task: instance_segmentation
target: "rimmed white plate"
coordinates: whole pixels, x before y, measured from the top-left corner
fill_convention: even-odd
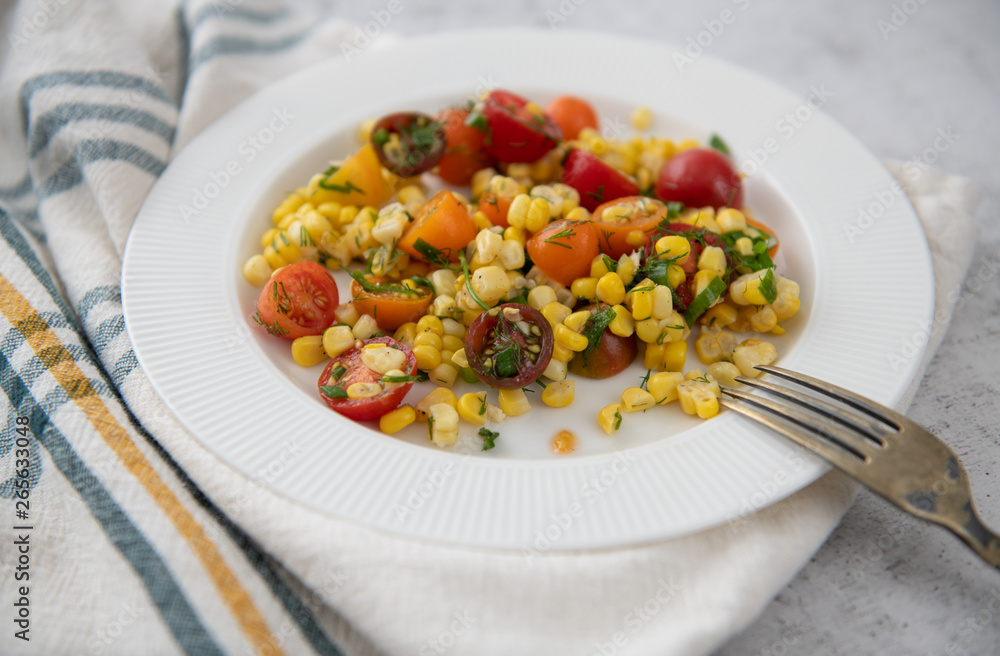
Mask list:
[[[501,425],[496,450],[480,453],[474,427],[464,426],[458,449],[430,447],[418,426],[395,438],[341,418],[320,403],[314,388],[321,367],[305,370],[292,363],[286,342],[267,336],[250,322],[257,292],[241,278],[240,267],[270,223],[270,212],[287,192],[357,147],[356,128],[366,118],[405,109],[433,111],[492,87],[507,88],[543,102],[569,92],[591,99],[612,136],[626,136],[631,110],[643,104],[654,110],[653,134],[706,141],[713,131],[725,137],[747,177],[747,203],[782,239],[777,265],[802,286],[803,308],[778,344],[781,364],[849,387],[891,406],[908,386],[921,356],[907,347],[933,312],[933,277],[929,253],[918,219],[906,199],[893,194],[893,178],[856,140],[818,110],[822,88],[792,93],[736,67],[705,57],[679,65],[670,47],[593,33],[498,30],[425,37],[311,67],[254,95],[213,124],[175,158],[150,194],[135,223],[124,258],[123,297],[126,320],[140,363],[168,406],[188,429],[221,459],[287,498],[331,515],[410,537],[467,545],[534,551],[612,547],[671,537],[730,521],[801,489],[825,471],[826,466],[730,412],[702,423],[671,407],[626,415],[620,434],[607,439],[596,425],[596,412],[644,374],[639,364],[610,381],[578,381],[576,402],[568,409],[536,408]],[[560,428],[576,433],[579,448],[569,457],[552,454],[549,441]]]

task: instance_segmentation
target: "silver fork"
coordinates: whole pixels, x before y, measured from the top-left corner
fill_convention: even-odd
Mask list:
[[[959,537],[987,563],[1000,569],[1000,537],[983,525],[973,505],[967,474],[955,454],[938,438],[900,413],[847,390],[812,377],[773,366],[757,366],[759,370],[788,380],[856,410],[851,411],[818,397],[770,381],[740,376],[735,380],[748,386],[762,389],[799,407],[795,407],[741,389],[723,388],[723,393],[740,401],[721,399],[720,404],[760,422],[812,451],[905,511],[946,528]]]

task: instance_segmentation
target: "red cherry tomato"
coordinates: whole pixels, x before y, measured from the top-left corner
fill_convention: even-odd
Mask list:
[[[554,341],[552,329],[547,320],[538,310],[518,303],[508,303],[495,307],[475,318],[470,325],[465,338],[465,348],[470,367],[480,380],[490,386],[500,388],[524,387],[535,381],[546,368],[551,358]]]
[[[335,321],[334,313],[339,302],[339,294],[336,284],[328,270],[317,262],[305,261],[283,267],[263,288],[257,300],[257,315],[253,318],[271,334],[289,339],[294,339],[304,336],[320,334]]]
[[[717,150],[710,148],[697,148],[682,152],[667,161],[660,170],[655,187],[655,195],[665,201],[678,201],[689,207],[728,207],[741,208],[743,204],[743,190],[741,178],[729,158]]]
[[[487,120],[489,132],[485,148],[487,152],[501,161],[511,163],[536,161],[555,146],[562,137],[562,133],[558,125],[544,113],[536,113],[527,108],[528,102],[525,98],[504,90],[494,90],[487,96],[480,111]]]
[[[450,108],[439,113],[435,120],[442,124],[446,141],[446,148],[437,168],[437,174],[449,184],[460,186],[468,185],[474,173],[480,169],[488,167],[493,163],[493,158],[483,150],[487,133],[465,123],[471,111],[466,109]]]
[[[333,410],[346,417],[359,421],[375,420],[398,407],[403,398],[412,386],[412,381],[400,383],[383,383],[381,374],[367,367],[361,359],[362,349],[354,346],[333,359],[325,368],[318,381],[320,397]],[[406,366],[401,369],[407,377],[416,376],[417,372],[416,359],[410,348],[389,337],[377,337],[365,341],[363,345],[376,344],[386,344],[388,348],[397,348],[406,354]],[[346,397],[346,390],[352,383],[378,383],[383,387],[382,392],[369,398],[351,399]]]
[[[596,155],[574,147],[564,159],[561,181],[577,190],[580,196],[580,205],[592,212],[600,205],[608,201],[628,196],[635,196],[639,194],[639,187],[632,179],[600,160]]]
[[[599,124],[597,115],[592,106],[587,101],[575,96],[565,95],[556,98],[546,106],[545,111],[559,126],[563,133],[563,138],[567,140],[576,139],[583,128],[597,129]]]
[[[371,133],[371,142],[382,165],[394,173],[402,177],[410,177],[427,171],[438,164],[445,152],[446,140],[442,125],[425,114],[417,113],[394,113],[379,119],[374,126]]]
[[[569,361],[568,366],[570,372],[587,378],[600,379],[611,377],[626,369],[634,360],[638,352],[637,340],[634,334],[628,337],[623,337],[612,332],[609,328],[605,328],[602,333],[600,341],[594,349],[574,354],[573,358]],[[584,308],[593,314],[609,306],[601,304]]]

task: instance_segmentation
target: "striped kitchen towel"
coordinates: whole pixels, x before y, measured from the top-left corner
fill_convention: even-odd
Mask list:
[[[113,0],[34,0],[3,8],[0,20],[9,34],[0,64],[0,398],[5,417],[0,450],[0,653],[23,654],[591,654],[706,654],[751,622],[831,531],[853,498],[853,488],[835,474],[733,526],[661,543],[600,552],[540,554],[529,564],[520,553],[489,552],[413,542],[319,515],[271,494],[264,481],[246,478],[217,460],[177,423],[151,387],[132,350],[121,308],[121,258],[130,227],[148,191],[176,152],[233,106],[274,80],[330,56],[355,55],[377,39],[329,15],[318,2],[296,7],[281,0],[196,0],[172,2]],[[962,180],[929,171],[906,188],[932,235],[939,300],[959,285],[969,264],[975,191]],[[952,308],[943,299],[935,320],[946,327]]]

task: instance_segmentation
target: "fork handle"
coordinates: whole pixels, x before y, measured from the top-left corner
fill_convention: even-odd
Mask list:
[[[975,511],[970,508],[967,524],[957,530],[953,528],[954,532],[985,561],[1000,570],[1000,537],[984,525]]]

